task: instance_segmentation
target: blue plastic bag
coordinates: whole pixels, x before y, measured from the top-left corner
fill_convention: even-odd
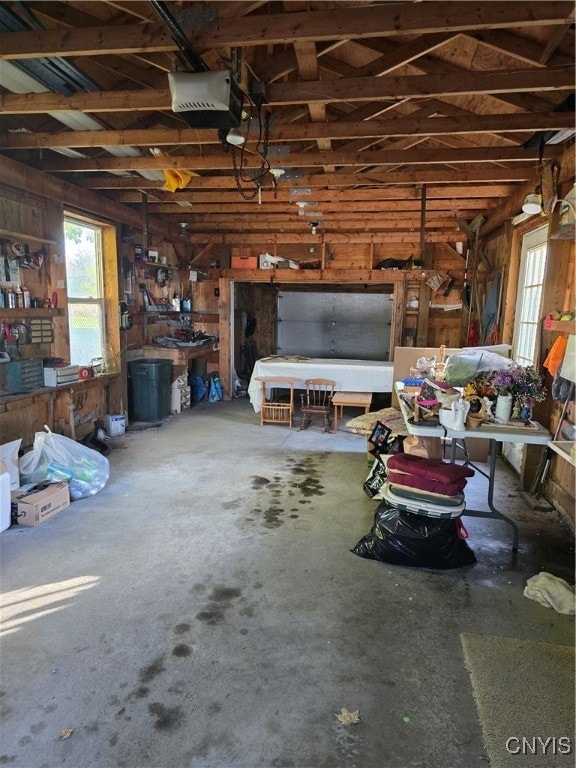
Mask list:
[[[209,402],[214,402],[219,401],[223,399],[223,393],[221,383],[218,377],[216,375],[210,379],[210,385],[208,397]]]

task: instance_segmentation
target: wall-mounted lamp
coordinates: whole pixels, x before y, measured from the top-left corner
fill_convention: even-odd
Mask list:
[[[534,191],[526,196],[522,205],[522,212],[532,215],[542,213],[542,194],[540,186],[537,186]]]
[[[317,233],[317,227],[319,226],[319,222],[315,221],[311,221],[310,224],[311,231],[312,235],[316,235]]]

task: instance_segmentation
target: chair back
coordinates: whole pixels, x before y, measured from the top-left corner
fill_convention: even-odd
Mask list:
[[[314,408],[324,408],[329,409],[331,406],[331,402],[335,387],[335,381],[321,378],[309,379],[305,381],[306,391],[306,406]]]

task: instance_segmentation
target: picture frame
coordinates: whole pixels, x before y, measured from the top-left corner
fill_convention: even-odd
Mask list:
[[[387,453],[389,445],[389,439],[392,433],[391,429],[387,427],[385,423],[379,420],[378,419],[368,439],[368,441],[375,447],[371,453]]]

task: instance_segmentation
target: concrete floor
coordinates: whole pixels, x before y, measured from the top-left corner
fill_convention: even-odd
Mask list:
[[[464,518],[478,564],[454,571],[426,571],[364,560],[349,551],[370,530],[376,505],[361,489],[368,470],[365,439],[349,433],[324,434],[315,422],[305,433],[272,424],[262,428],[247,399],[200,405],[155,427],[113,439],[110,482],[98,495],[78,502],[38,528],[12,528],[0,535],[5,622],[1,650],[1,725],[0,764],[16,768],[352,768],[485,768],[488,762],[459,638],[460,632],[480,632],[564,644],[573,643],[573,620],[522,596],[526,579],[544,569],[573,582],[573,536],[556,515],[526,508],[507,469],[500,465],[496,500],[520,525],[520,551],[516,562],[511,556],[511,529],[502,522]],[[478,475],[467,486],[468,505],[482,506],[487,482]],[[360,724],[345,727],[334,718],[343,707],[360,712]],[[74,732],[64,740],[58,734],[70,727]]]

